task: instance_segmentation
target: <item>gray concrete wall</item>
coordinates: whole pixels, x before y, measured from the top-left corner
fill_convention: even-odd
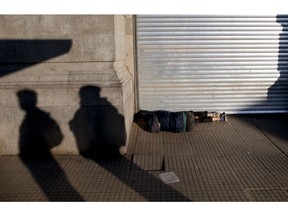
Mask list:
[[[27,88],[37,93],[37,107],[41,110],[46,112],[57,122],[63,135],[62,142],[50,150],[55,154],[78,154],[77,140],[68,123],[75,117],[75,113],[80,109],[81,99],[78,93],[82,87],[89,85],[100,88],[100,100],[95,99],[89,106],[96,108],[109,105],[116,109],[118,114],[124,117],[124,123],[126,139],[118,140],[125,147],[121,149],[122,153],[127,146],[135,108],[134,101],[134,89],[133,42],[132,17],[120,15],[91,15],[72,16],[68,15],[18,16],[1,15],[0,20],[0,47],[2,51],[0,57],[0,154],[18,154],[21,134],[21,128],[27,112],[20,108],[17,92]],[[106,130],[114,130],[113,125],[109,125]]]

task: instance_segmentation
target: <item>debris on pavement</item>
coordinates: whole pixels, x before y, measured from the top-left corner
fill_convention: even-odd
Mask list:
[[[175,182],[179,182],[179,179],[173,171],[169,171],[171,172],[167,172],[161,173],[159,175],[160,179],[166,184],[175,183]]]

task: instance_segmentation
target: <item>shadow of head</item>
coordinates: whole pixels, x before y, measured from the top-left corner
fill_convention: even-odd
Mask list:
[[[31,90],[21,90],[17,92],[18,99],[19,101],[20,108],[25,111],[28,111],[36,107],[37,101],[37,93]]]
[[[119,149],[126,144],[126,134],[124,117],[118,113],[118,111],[107,99],[100,96],[101,89],[97,86],[88,85],[82,87],[79,92],[80,102],[80,107],[75,114],[73,119],[69,122],[70,128],[75,137],[80,154],[86,157],[112,157],[119,156]]]
[[[87,105],[92,105],[98,102],[101,100],[100,96],[101,88],[100,88],[96,86],[87,85],[87,86],[82,87],[79,92],[80,101],[80,105],[84,106]]]

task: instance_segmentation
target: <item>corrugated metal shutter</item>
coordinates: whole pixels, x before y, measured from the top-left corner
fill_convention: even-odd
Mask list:
[[[173,111],[185,110],[202,111],[224,111],[228,113],[255,113],[288,112],[288,35],[287,31],[288,21],[288,16],[226,16],[156,15],[139,15],[136,22],[137,30],[137,40],[139,99],[139,109],[156,110],[161,109]]]

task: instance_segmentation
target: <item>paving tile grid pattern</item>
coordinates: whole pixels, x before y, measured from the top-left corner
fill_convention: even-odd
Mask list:
[[[24,163],[19,156],[0,156],[0,201],[186,201],[288,201],[288,119],[287,115],[268,115],[238,116],[230,115],[227,122],[198,123],[190,132],[180,133],[170,133],[166,132],[150,133],[143,130],[134,123],[127,155],[113,160],[96,160],[86,159],[80,156],[54,156],[54,160],[29,160]],[[159,174],[168,171],[173,171],[181,181],[167,185],[160,180]]]

